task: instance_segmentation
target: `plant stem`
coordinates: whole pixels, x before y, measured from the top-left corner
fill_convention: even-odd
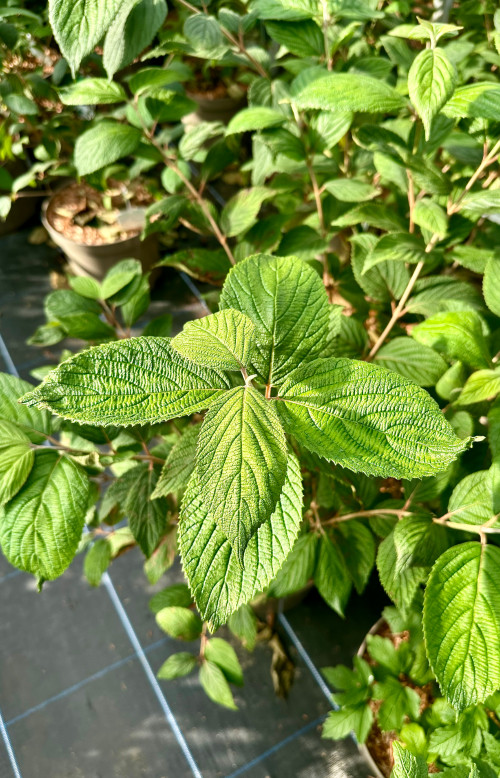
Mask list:
[[[389,509],[381,508],[377,509],[365,510],[346,514],[334,517],[326,521],[322,521],[322,525],[325,526],[334,525],[341,522],[359,518],[364,518],[378,516],[386,514],[394,515],[400,518],[407,515],[411,515],[411,511],[408,511],[403,508],[401,509]]]
[[[327,70],[331,71],[333,67],[333,60],[330,54],[330,46],[328,36],[328,29],[330,21],[328,6],[326,0],[321,0],[322,9],[323,15],[322,27],[324,43],[325,54],[325,58],[327,66]]]
[[[326,240],[327,233],[321,199],[321,192],[311,159],[307,157],[306,164],[312,187],[319,220],[321,237]],[[328,268],[328,256],[326,251],[321,253],[323,268],[323,282],[326,289],[330,288],[332,284],[332,280]]]
[[[496,157],[500,150],[500,139],[493,147],[490,152],[486,153],[486,149],[485,149],[482,160],[476,171],[474,173],[469,180],[457,201],[448,207],[448,216],[457,213],[461,207],[463,199],[470,190],[486,167],[496,161]]]

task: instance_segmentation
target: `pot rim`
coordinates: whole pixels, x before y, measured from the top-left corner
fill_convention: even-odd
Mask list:
[[[49,233],[54,233],[70,244],[84,248],[93,249],[110,246],[118,246],[140,239],[141,230],[136,235],[126,238],[110,242],[98,244],[92,244],[82,243],[70,238],[57,230],[49,221],[47,217],[47,210],[50,203],[55,196],[62,190],[72,185],[77,180],[72,180],[57,187],[54,192],[47,197],[43,199],[41,207],[41,218],[42,224]]]
[[[386,778],[374,760],[367,746],[364,744],[357,743],[359,752],[365,760],[369,768],[374,774],[374,778]],[[366,634],[357,652],[357,656],[362,657],[366,650],[368,635],[376,635],[382,625],[386,623],[384,618],[380,617],[373,625]]]

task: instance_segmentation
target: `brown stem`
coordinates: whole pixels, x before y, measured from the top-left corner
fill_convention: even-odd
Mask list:
[[[323,527],[324,526],[334,525],[341,522],[359,518],[364,518],[378,516],[386,514],[394,515],[400,518],[407,515],[411,515],[411,512],[404,509],[389,509],[381,508],[379,509],[365,510],[342,515],[340,516],[336,516],[326,521],[322,522]]]
[[[306,164],[311,183],[320,225],[321,238],[326,239],[327,233],[321,199],[321,190],[319,186],[312,162],[308,157]],[[323,268],[323,282],[326,289],[332,286],[332,280],[329,272],[327,251],[321,253]]]
[[[463,199],[469,191],[487,166],[495,162],[500,151],[500,139],[493,147],[490,152],[487,153],[485,147],[482,160],[476,171],[474,173],[469,180],[457,201],[448,207],[448,216],[457,213],[461,207]]]

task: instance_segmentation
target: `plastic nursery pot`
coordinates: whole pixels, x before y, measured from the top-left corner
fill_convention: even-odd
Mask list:
[[[361,755],[364,759],[371,773],[369,773],[372,778],[385,778],[384,774],[381,771],[374,760],[369,750],[365,744],[358,744],[358,748]],[[367,636],[378,634],[385,622],[384,618],[380,618],[372,627],[367,634]],[[366,636],[356,654],[361,657],[365,654],[367,646]]]
[[[209,97],[202,94],[187,92],[187,96],[197,104],[197,110],[183,118],[183,123],[186,127],[190,127],[202,122],[212,122],[219,121],[227,125],[233,116],[241,110],[246,104],[246,93],[237,98],[228,97]]]
[[[52,226],[47,216],[47,211],[55,195],[45,200],[42,205],[42,223],[53,241],[63,252],[67,258],[70,271],[76,275],[91,277],[99,281],[103,279],[108,271],[119,262],[124,259],[136,259],[140,261],[145,272],[153,267],[159,258],[158,242],[157,235],[153,234],[141,242],[139,234],[123,239],[97,245],[80,243],[64,235]]]
[[[252,602],[252,607],[258,618],[265,622],[269,615],[281,612],[286,612],[301,604],[307,595],[311,590],[313,586],[312,581],[303,588],[283,598],[266,597],[264,596],[258,598]]]

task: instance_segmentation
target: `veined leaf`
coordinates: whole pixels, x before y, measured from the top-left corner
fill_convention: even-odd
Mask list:
[[[346,737],[354,732],[358,741],[364,743],[369,733],[373,723],[373,713],[369,705],[363,702],[357,705],[347,706],[339,710],[331,711],[328,716],[323,727],[322,737],[338,740]]]
[[[200,636],[202,629],[202,623],[199,617],[193,611],[188,608],[177,606],[167,606],[156,613],[156,620],[159,627],[173,638],[190,641],[195,640]]]
[[[409,567],[398,571],[398,559],[393,531],[380,543],[377,555],[377,567],[381,583],[387,593],[404,615],[407,613],[412,605],[420,585],[427,578],[427,569],[420,567]],[[383,508],[380,513],[383,514]]]
[[[495,514],[493,503],[494,496],[493,487],[494,471],[490,470],[481,470],[468,474],[456,485],[450,497],[448,505],[448,512],[453,513],[453,520],[460,523],[481,525],[492,520]]]
[[[433,399],[422,389],[403,377],[372,365],[355,360],[330,358],[315,361],[291,373],[283,385],[276,400],[278,411],[287,431],[296,437],[301,445],[342,466],[371,475],[390,476],[400,478],[424,477],[445,469],[471,442],[459,439]]]
[[[434,350],[408,337],[398,337],[381,347],[374,360],[383,367],[392,370],[422,386],[434,386],[439,379],[447,371],[447,365],[443,358]]]
[[[413,328],[411,334],[417,341],[442,353],[450,359],[456,359],[478,369],[490,367],[490,358],[487,345],[483,335],[480,317],[475,311],[463,311],[455,312],[451,311],[437,314]]]
[[[88,78],[75,82],[59,90],[59,95],[64,105],[90,105],[111,104],[126,101],[127,96],[122,86],[114,82],[111,82],[104,78]],[[87,280],[83,276],[81,280]]]
[[[311,532],[307,532],[299,537],[288,555],[277,576],[271,583],[268,592],[269,597],[285,597],[305,587],[313,577],[316,561],[318,540],[318,536]]]
[[[354,179],[342,178],[327,181],[323,187],[338,200],[344,202],[350,202],[357,203],[370,200],[380,194],[380,190],[377,189],[370,184],[366,182]]]
[[[395,261],[413,263],[417,263],[425,259],[425,247],[422,240],[416,236],[408,233],[390,233],[381,237],[374,246],[368,255],[364,264],[363,273],[365,273],[377,264],[387,261]]]
[[[410,98],[423,122],[425,129],[426,140],[430,139],[431,121],[453,94],[457,78],[455,66],[450,62],[442,49],[435,48],[421,51],[413,62],[408,75],[408,85]]]
[[[500,642],[500,548],[475,542],[469,542],[448,549],[437,561],[431,572],[425,594],[423,623],[427,652],[431,666],[445,696],[456,709],[463,710],[470,705],[483,701],[491,694],[500,688],[500,655],[498,649]]]
[[[115,73],[133,62],[152,41],[156,33],[163,23],[167,13],[167,5],[165,0],[134,0],[133,2],[121,3],[115,18],[107,31],[103,48],[103,65],[110,80]]]
[[[487,306],[496,316],[500,316],[500,258],[496,256],[487,260],[483,280],[483,292],[485,301]]]
[[[287,465],[287,454],[285,436],[274,406],[252,387],[245,386],[232,389],[212,404],[202,425],[199,435],[196,466],[200,491],[208,512],[212,516],[242,560],[248,543],[261,524],[267,521],[274,511],[285,481]]]
[[[309,265],[294,257],[274,257],[266,255],[255,255],[237,264],[228,274],[220,300],[221,309],[234,308],[247,315],[253,322],[256,328],[255,351],[252,361],[255,369],[266,383],[277,384],[305,358],[312,359],[321,353],[326,344],[328,332],[329,306],[325,289],[319,276]]]
[[[239,190],[226,204],[223,209],[221,215],[221,225],[222,229],[227,236],[232,237],[241,234],[251,227],[255,222],[263,202],[273,196],[273,190],[265,187],[254,187],[252,188]]]
[[[188,675],[190,673],[197,667],[197,658],[193,655],[187,652],[181,652],[171,655],[163,664],[157,673],[157,677],[162,680],[170,680]]]
[[[319,109],[338,112],[390,113],[399,110],[404,104],[404,99],[395,89],[385,82],[372,77],[353,73],[330,73],[307,83],[293,98],[294,104],[300,109]]]
[[[238,557],[224,534],[209,514],[200,494],[197,478],[193,475],[183,500],[178,538],[183,568],[202,618],[210,623],[213,632],[228,620],[229,616],[267,587],[277,574],[291,550],[299,531],[302,518],[302,485],[299,462],[291,452],[288,458],[287,477],[277,506],[269,521],[262,524],[251,538],[244,554],[244,564],[241,568]]]
[[[78,136],[75,144],[74,159],[77,171],[80,176],[87,175],[115,162],[121,158],[132,154],[139,144],[141,137],[140,130],[131,126],[110,121],[103,121]]]
[[[394,531],[394,541],[397,557],[397,567],[396,574],[410,567],[431,567],[438,557],[448,548],[449,542],[446,528],[433,522],[431,518],[424,516],[413,515],[408,516],[397,522]]]
[[[391,774],[391,778],[428,778],[428,767],[424,758],[420,756],[416,756],[402,746],[398,741],[393,741],[394,768]]]
[[[232,710],[237,710],[231,690],[224,674],[218,665],[209,660],[204,660],[201,666],[199,674],[200,683],[208,697],[216,703]]]
[[[230,384],[221,372],[193,364],[179,355],[171,346],[168,339],[153,337],[140,337],[104,345],[86,350],[70,358],[49,374],[41,385],[24,396],[23,400],[27,405],[50,409],[53,413],[77,422],[104,426],[140,424],[155,422],[190,414],[208,407]]]
[[[240,663],[233,647],[226,640],[215,637],[209,640],[206,645],[205,654],[206,658],[220,667],[229,682],[239,686],[243,686],[243,675]]]
[[[123,509],[129,521],[130,528],[140,548],[147,557],[152,555],[167,527],[168,504],[164,498],[151,499],[158,481],[158,472],[154,469],[150,469],[148,463],[140,463],[125,472],[120,479],[121,487],[126,495],[123,505]]]
[[[9,501],[19,490],[24,484],[30,472],[34,462],[34,452],[30,445],[30,439],[19,427],[9,422],[0,420],[0,506]]]
[[[171,342],[172,347],[184,357],[198,364],[230,371],[238,371],[249,365],[253,347],[255,327],[252,321],[238,310],[226,309],[200,319],[188,322],[183,329]]]
[[[36,408],[30,408],[19,403],[19,398],[34,388],[31,384],[19,378],[0,372],[0,420],[14,424],[28,436],[33,443],[41,443],[51,431],[52,425],[50,414]]]
[[[342,617],[350,594],[352,586],[348,570],[339,546],[328,535],[324,534],[320,537],[318,559],[314,577],[315,584],[319,592],[328,605]]]
[[[283,113],[272,108],[263,106],[256,106],[243,109],[236,114],[230,121],[226,130],[226,135],[258,130],[276,126],[284,123],[287,118]]]
[[[473,373],[467,380],[456,402],[459,405],[467,405],[495,398],[500,392],[500,368],[489,370],[480,370]]]
[[[0,510],[0,541],[5,556],[16,567],[44,579],[51,580],[62,574],[74,557],[82,534],[89,493],[89,481],[83,469],[67,457],[53,451],[36,452],[35,462],[24,488]]]
[[[174,445],[169,453],[164,465],[158,482],[152,495],[153,499],[167,495],[172,492],[175,492],[186,487],[193,471],[195,464],[196,449],[200,428],[200,424],[190,426],[183,432],[182,436]]]

